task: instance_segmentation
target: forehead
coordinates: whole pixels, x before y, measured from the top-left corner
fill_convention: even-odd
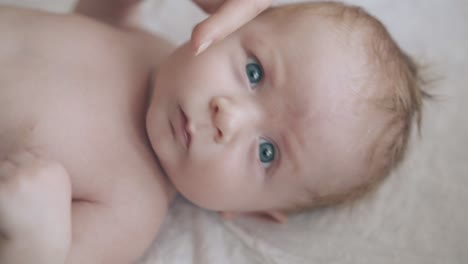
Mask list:
[[[336,97],[336,93],[348,92],[357,94],[362,86],[354,84],[363,79],[362,64],[366,63],[362,56],[362,49],[357,45],[350,44],[351,38],[339,24],[323,17],[310,15],[303,18],[288,19],[288,15],[278,18],[270,16],[263,16],[251,23],[242,33],[242,41],[249,51],[252,51],[262,59],[262,63],[269,70],[266,74],[270,81],[278,86],[287,87],[287,93],[294,98],[289,98],[295,105],[300,106],[299,101],[308,102],[311,98],[304,95],[322,91],[329,91],[328,96]],[[342,89],[327,89],[330,87],[336,87]]]
[[[269,121],[275,131],[279,131],[280,142],[288,142],[282,146],[281,153],[282,165],[278,172],[279,176],[299,186],[317,186],[317,192],[337,190],[353,184],[355,180],[351,175],[351,170],[359,171],[367,157],[367,144],[363,142],[368,129],[366,125],[367,116],[363,112],[369,108],[359,105],[364,96],[362,81],[366,75],[363,70],[366,60],[359,47],[350,44],[345,33],[331,21],[319,17],[285,22],[264,17],[245,32],[247,45],[253,46],[264,60],[265,74],[269,80],[268,93],[268,102],[271,115]],[[348,178],[341,178],[345,174],[349,174]]]

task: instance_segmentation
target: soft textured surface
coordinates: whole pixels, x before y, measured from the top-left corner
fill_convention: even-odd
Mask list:
[[[350,2],[364,6],[384,22],[401,45],[411,54],[429,66],[428,73],[439,80],[433,87],[433,92],[439,96],[439,100],[426,104],[422,139],[413,136],[410,152],[404,164],[381,187],[377,193],[354,205],[346,208],[321,210],[292,217],[287,225],[269,224],[250,219],[241,219],[231,222],[224,222],[214,214],[193,207],[180,199],[175,203],[160,234],[142,263],[149,264],[197,263],[201,264],[222,263],[309,263],[332,264],[351,263],[368,264],[404,263],[419,264],[444,263],[457,264],[468,263],[468,119],[465,115],[468,110],[468,0],[355,0]],[[162,33],[178,43],[187,40],[192,26],[205,16],[186,0],[149,0],[143,7],[144,22],[149,28]],[[0,2],[64,12],[69,9],[73,1],[67,0],[0,0]]]

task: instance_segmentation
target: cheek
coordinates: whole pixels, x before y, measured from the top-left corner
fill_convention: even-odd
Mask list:
[[[204,208],[214,210],[224,210],[227,208],[234,208],[237,204],[242,203],[242,198],[245,198],[248,193],[255,189],[255,185],[249,168],[245,161],[245,155],[243,156],[238,153],[232,153],[229,155],[215,155],[211,158],[204,159],[201,155],[197,155],[194,159],[189,160],[182,169],[180,181],[177,187],[184,196],[192,202]]]
[[[232,53],[226,47],[212,47],[199,56],[194,56],[189,48],[184,46],[166,61],[161,67],[161,76],[164,80],[164,86],[170,89],[174,92],[182,96],[192,96],[209,95],[222,92],[228,87],[233,85],[226,86],[233,82],[233,63],[229,56]]]

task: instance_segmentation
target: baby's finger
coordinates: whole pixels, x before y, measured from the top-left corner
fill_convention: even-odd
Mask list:
[[[191,44],[194,51],[198,54],[204,51],[212,43],[221,39],[230,34],[254,18],[271,5],[271,0],[229,0],[217,10],[217,12],[202,22],[195,27],[192,33]]]

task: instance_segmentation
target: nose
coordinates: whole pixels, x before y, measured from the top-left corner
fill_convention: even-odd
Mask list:
[[[235,102],[231,99],[226,97],[219,96],[211,99],[210,104],[210,108],[212,119],[213,124],[216,130],[215,139],[216,143],[226,143],[233,139],[238,132],[244,127],[246,122],[248,118],[245,114],[245,107],[242,106]]]

